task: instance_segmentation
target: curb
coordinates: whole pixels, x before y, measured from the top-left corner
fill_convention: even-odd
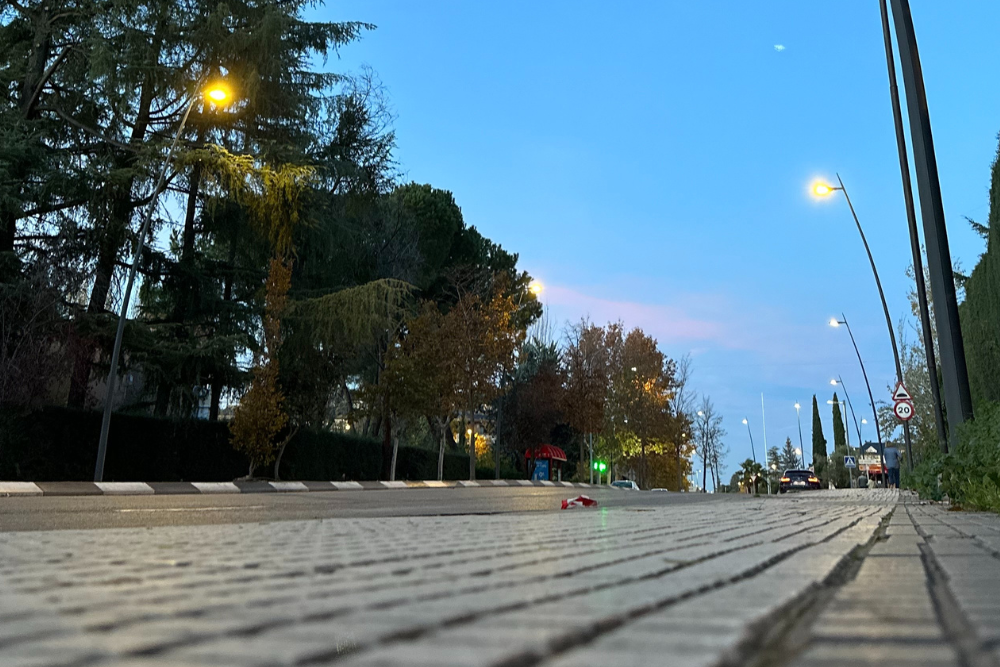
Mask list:
[[[544,487],[599,488],[599,485],[584,483],[520,480],[445,481],[423,481],[341,482],[319,481],[245,481],[223,482],[8,482],[0,481],[0,497],[23,496],[122,496],[145,495],[223,494],[354,491],[432,488],[466,488],[519,487],[523,486]]]

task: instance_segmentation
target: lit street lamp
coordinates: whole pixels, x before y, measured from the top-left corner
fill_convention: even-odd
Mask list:
[[[121,306],[106,387],[106,395],[94,477],[94,482],[102,482],[113,401],[124,329],[138,265],[148,236],[152,216],[157,204],[158,198],[166,184],[166,174],[175,150],[193,108],[198,101],[207,98],[217,106],[226,102],[230,97],[229,91],[222,84],[215,84],[193,95],[183,114],[182,120],[176,132],[163,163],[155,185],[138,234]]]
[[[816,183],[813,188],[814,194],[821,197],[828,196],[834,191],[839,190],[843,193],[853,217],[862,240],[869,260],[882,305],[893,353],[898,383],[903,384],[903,377],[896,339],[891,318],[877,269],[870,248],[855,210],[841,178],[837,173],[839,186],[835,187],[824,183]],[[910,432],[908,421],[903,423],[905,446],[906,444],[908,469],[912,470],[912,452]]]

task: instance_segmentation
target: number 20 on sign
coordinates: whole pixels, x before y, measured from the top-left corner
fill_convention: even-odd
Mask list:
[[[914,412],[912,403],[908,401],[900,401],[895,403],[894,408],[894,413],[897,418],[903,421],[909,421],[913,416]]]

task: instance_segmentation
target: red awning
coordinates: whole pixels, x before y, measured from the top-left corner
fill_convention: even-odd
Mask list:
[[[558,461],[567,461],[565,452],[560,448],[547,444],[543,444],[535,448],[534,459],[548,459]],[[525,451],[525,459],[531,459],[533,455],[530,448]]]

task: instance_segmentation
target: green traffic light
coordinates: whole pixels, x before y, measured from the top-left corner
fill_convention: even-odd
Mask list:
[[[598,470],[599,462],[594,462],[593,464],[593,468],[594,470]]]
[[[602,462],[599,465],[599,470],[602,472],[606,470],[606,464]]]

